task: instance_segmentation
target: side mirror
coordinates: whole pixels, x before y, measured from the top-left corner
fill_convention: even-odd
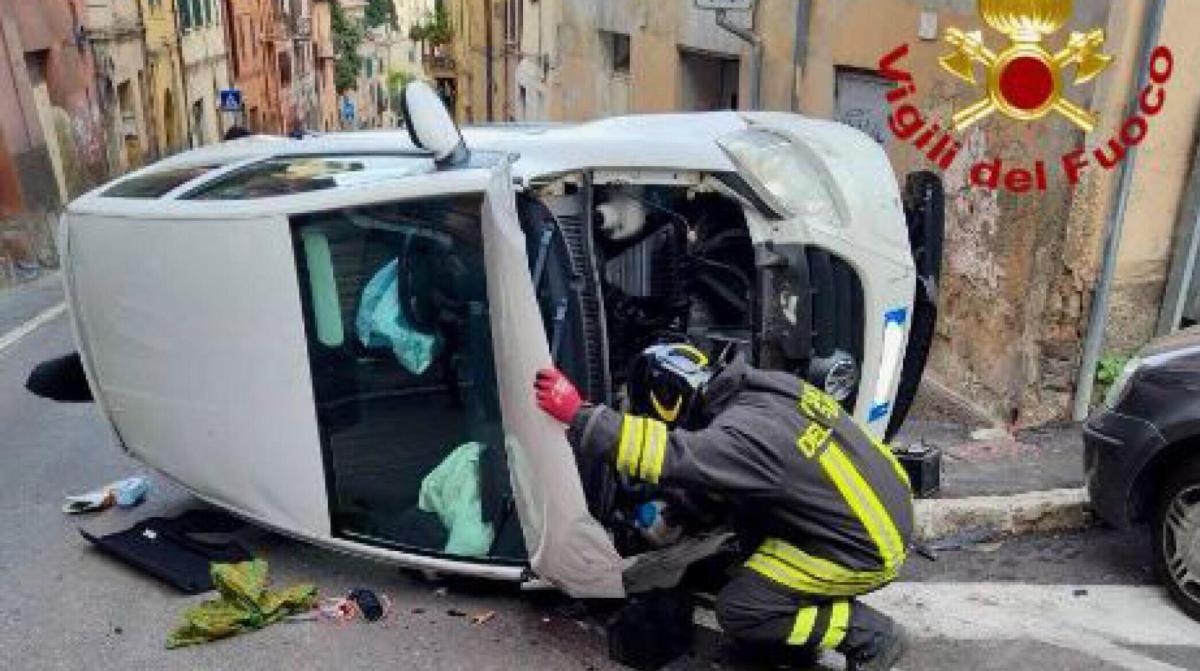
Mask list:
[[[406,86],[401,97],[401,104],[410,137],[416,146],[431,152],[438,166],[456,165],[466,162],[470,154],[459,129],[443,103],[434,90],[426,82],[414,81]]]

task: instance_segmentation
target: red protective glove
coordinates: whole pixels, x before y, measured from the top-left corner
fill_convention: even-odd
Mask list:
[[[583,403],[582,399],[576,387],[558,368],[546,368],[538,371],[535,382],[536,398],[539,407],[548,414],[564,424],[570,424]]]

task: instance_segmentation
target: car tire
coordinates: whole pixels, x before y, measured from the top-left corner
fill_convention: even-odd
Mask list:
[[[1158,502],[1152,524],[1153,550],[1155,569],[1172,597],[1189,616],[1200,621],[1200,459],[1193,459],[1177,469],[1168,479]]]

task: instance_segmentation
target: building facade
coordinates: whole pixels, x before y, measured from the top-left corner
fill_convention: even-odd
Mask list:
[[[99,181],[108,172],[108,155],[95,66],[83,27],[87,9],[81,0],[37,4],[20,0],[0,0],[0,45],[6,58],[0,61],[0,255],[0,285],[7,284],[42,265],[54,265],[56,258],[52,232],[56,213],[68,199]]]
[[[177,22],[177,0],[138,0],[141,4],[146,54],[150,117],[149,127],[152,131],[153,142],[152,155],[158,157],[169,155],[183,149],[189,145],[183,87],[183,68],[180,38]]]
[[[184,105],[190,146],[195,147],[219,141],[232,120],[218,111],[220,91],[230,87],[229,70],[225,40],[226,34],[221,3],[217,0],[176,0],[178,4],[178,23],[184,72]]]
[[[698,10],[692,2],[647,3],[630,0],[591,2],[584,0],[528,0],[510,3],[509,11],[514,53],[519,53],[507,102],[518,120],[579,120],[630,112],[695,111],[743,107],[742,79],[745,44],[732,34],[715,26],[713,12]],[[732,22],[748,27],[751,19],[743,13],[732,13]]]
[[[107,159],[110,170],[121,172],[140,166],[149,157],[152,146],[148,123],[151,116],[150,98],[147,81],[147,53],[140,3],[118,2],[114,0],[96,0],[88,3],[84,26],[95,64],[102,116],[107,138]]]
[[[462,123],[489,123],[513,121],[518,118],[512,104],[520,52],[519,25],[522,3],[517,0],[439,0],[437,5],[441,6],[449,22],[452,39],[448,45],[429,45],[426,52],[425,69],[438,85],[445,98],[452,99],[455,116]]]
[[[242,93],[243,110],[238,123],[255,132],[264,133],[286,133],[276,46],[276,28],[278,21],[277,0],[224,0],[226,41],[233,83]]]
[[[312,65],[314,72],[314,85],[316,89],[318,102],[316,125],[312,126],[317,130],[326,131],[337,130],[340,126],[337,94],[334,69],[336,58],[333,47],[331,0],[312,0]]]

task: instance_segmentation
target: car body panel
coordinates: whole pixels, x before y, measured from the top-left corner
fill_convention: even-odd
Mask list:
[[[68,230],[74,316],[86,338],[85,360],[100,398],[128,453],[190,486],[202,495],[281,526],[328,537],[329,522],[295,268],[284,216],[218,221],[184,218],[117,218],[74,214]],[[146,250],[137,243],[152,234],[154,247]]]
[[[1085,457],[1088,474],[1088,485],[1099,516],[1111,524],[1123,527],[1138,521],[1148,512],[1146,503],[1153,500],[1153,492],[1145,490],[1153,484],[1148,477],[1150,470],[1158,466],[1160,457],[1170,450],[1173,457],[1191,454],[1188,443],[1200,436],[1200,328],[1191,328],[1154,341],[1141,351],[1141,363],[1112,407],[1099,410],[1090,417],[1084,427]],[[1200,457],[1200,441],[1193,453]]]
[[[1094,511],[1104,521],[1118,528],[1127,528],[1134,520],[1134,485],[1136,477],[1166,444],[1156,428],[1146,420],[1114,412],[1097,413],[1083,426],[1083,433],[1085,445],[1084,461],[1086,482]]]
[[[532,568],[539,575],[575,597],[618,598],[624,596],[620,558],[604,528],[589,513],[574,455],[561,425],[538,409],[530,387],[537,370],[553,365],[547,338],[540,327],[542,317],[530,282],[525,237],[518,222],[510,174],[506,166],[494,174],[484,204],[483,239],[488,276],[488,292],[505,439],[516,500]]]

